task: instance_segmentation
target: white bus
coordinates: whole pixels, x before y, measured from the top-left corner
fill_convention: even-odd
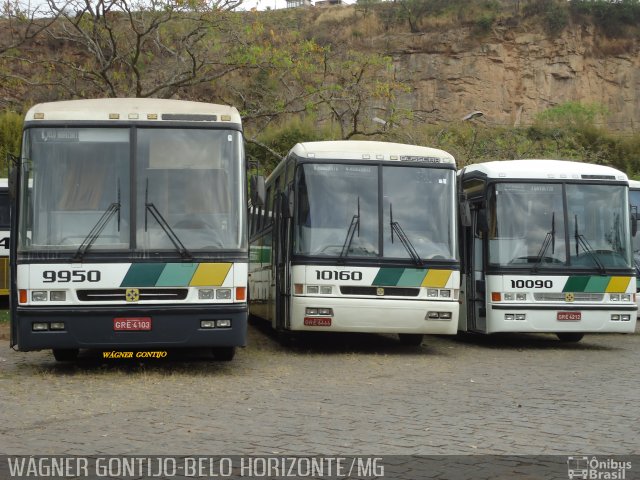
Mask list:
[[[174,100],[140,99],[99,99],[47,103],[34,106],[26,114],[21,156],[12,170],[13,219],[16,234],[12,236],[11,345],[22,351],[52,349],[56,360],[73,360],[81,349],[151,349],[177,347],[212,347],[216,359],[232,360],[236,346],[245,345],[247,323],[246,284],[248,257],[246,233],[246,172],[240,115],[234,107]]]
[[[632,210],[631,212],[637,221],[640,217],[640,181],[629,180],[629,199]],[[640,235],[636,235],[632,237],[634,264],[636,271],[636,293],[640,293]],[[640,295],[636,295],[636,300],[640,308]]]
[[[561,341],[579,341],[586,332],[634,332],[636,323],[635,283],[631,239],[627,176],[623,173],[607,166],[552,160],[514,160],[482,163],[467,166],[459,172],[458,183],[461,196],[461,247],[462,269],[460,330],[485,333],[504,332],[554,332]]]
[[[10,279],[9,257],[10,237],[10,206],[8,190],[8,180],[5,178],[0,178],[0,296],[5,297],[9,295]]]
[[[266,319],[279,331],[380,332],[398,334],[401,342],[408,345],[420,345],[423,334],[455,334],[457,330],[459,279],[459,262],[457,254],[456,220],[455,161],[450,154],[437,149],[392,143],[365,141],[326,141],[297,144],[281,162],[266,181],[266,202],[254,197],[251,209],[250,244],[249,308],[252,315]]]

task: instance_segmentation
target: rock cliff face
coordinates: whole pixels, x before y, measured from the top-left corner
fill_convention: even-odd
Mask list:
[[[593,26],[571,26],[558,36],[551,38],[542,33],[534,33],[497,26],[491,35],[474,40],[469,31],[418,34],[374,39],[375,48],[393,56],[398,78],[412,85],[413,91],[404,98],[419,117],[428,122],[460,120],[466,113],[477,110],[483,111],[486,124],[511,126],[531,124],[536,114],[550,107],[569,101],[601,104],[609,111],[605,126],[615,130],[637,130],[640,126],[640,57],[637,43],[632,40],[608,40],[597,33]]]

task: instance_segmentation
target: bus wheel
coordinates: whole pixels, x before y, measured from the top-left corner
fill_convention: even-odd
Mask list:
[[[400,343],[406,346],[420,346],[422,342],[423,338],[423,334],[398,334]]]
[[[563,332],[559,333],[556,333],[556,334],[558,338],[561,342],[573,343],[578,342],[584,337],[584,333],[574,332]]]
[[[69,361],[75,361],[77,358],[79,353],[79,349],[53,349],[52,352],[54,357],[56,361],[62,362]]]
[[[234,358],[236,351],[236,347],[213,347],[213,353],[214,359],[220,361],[230,361]]]

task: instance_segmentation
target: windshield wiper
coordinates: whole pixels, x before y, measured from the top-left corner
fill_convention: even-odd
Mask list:
[[[86,252],[99,237],[109,221],[116,212],[119,214],[120,210],[120,203],[112,203],[105,211],[97,222],[87,235],[77,250],[73,258],[73,261],[82,261],[83,258]],[[118,231],[120,225],[119,216],[118,216]]]
[[[340,253],[339,258],[342,259],[346,256],[351,245],[354,237],[356,230],[359,238],[360,234],[360,200],[358,195],[357,200],[357,212],[352,218],[348,229],[347,234]]]
[[[163,216],[154,204],[148,201],[148,178],[145,191],[145,231],[148,231],[148,217],[147,213],[150,212],[154,218],[163,230],[183,259],[192,259],[192,256]]]
[[[556,232],[555,227],[555,212],[552,212],[552,222],[551,229],[546,235],[543,241],[543,243],[537,255],[536,260],[532,268],[532,272],[536,272],[539,266],[544,258],[549,245],[551,245],[551,253],[554,254],[555,250],[555,236]]]
[[[120,210],[121,206],[120,197],[120,189],[119,182],[118,180],[117,197],[117,201],[110,204],[96,223],[83,240],[76,252],[72,260],[73,261],[81,261],[88,250],[99,237],[113,215],[117,213],[117,231],[120,231]]]
[[[394,231],[398,237],[405,248],[411,257],[417,265],[421,266],[424,262],[421,258],[417,252],[415,248],[401,227],[398,222],[394,222],[392,208],[392,204],[390,204],[390,218],[391,238],[391,242],[394,243]]]
[[[604,274],[606,270],[604,266],[599,259],[597,255],[584,236],[585,235],[580,234],[578,228],[578,219],[576,214],[575,216],[575,232],[574,234],[576,242],[576,256],[580,255],[579,254],[579,246],[582,246],[586,253],[588,253],[596,264],[601,274]]]

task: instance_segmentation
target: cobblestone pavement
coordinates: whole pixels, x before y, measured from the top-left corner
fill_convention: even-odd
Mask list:
[[[393,336],[361,335],[309,335],[288,348],[281,346],[263,323],[251,323],[248,348],[241,349],[231,363],[214,362],[208,351],[169,352],[167,358],[138,361],[101,359],[100,352],[84,352],[76,364],[57,364],[49,351],[21,353],[9,350],[5,334],[0,351],[0,454],[144,455],[149,454],[191,455],[195,454],[364,455],[419,454],[640,454],[640,335],[587,335],[580,344],[562,344],[552,335],[426,337],[421,347],[402,347]]]

